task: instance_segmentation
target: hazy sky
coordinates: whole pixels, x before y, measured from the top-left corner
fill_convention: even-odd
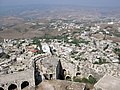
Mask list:
[[[0,0],[0,5],[8,5],[6,6],[10,5],[8,6],[15,5],[22,5],[37,4],[59,4],[62,5],[60,4],[68,5],[72,5],[87,6],[93,6],[106,7],[104,6],[109,7],[120,7],[120,0]]]

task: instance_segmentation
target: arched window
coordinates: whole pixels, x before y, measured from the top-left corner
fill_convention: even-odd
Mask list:
[[[8,90],[13,90],[17,89],[17,85],[13,84],[11,84],[8,88]]]
[[[66,80],[71,81],[71,77],[70,76],[66,76]]]
[[[29,82],[28,81],[24,81],[21,85],[21,89],[26,88],[28,85],[29,87]]]
[[[0,89],[0,90],[4,90],[1,86]]]
[[[82,73],[77,72],[79,73],[76,73],[76,76],[80,75]]]

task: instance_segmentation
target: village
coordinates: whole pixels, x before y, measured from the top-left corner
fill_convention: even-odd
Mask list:
[[[103,29],[102,24],[96,24],[92,26],[88,26],[80,23],[77,25],[74,20],[72,22],[62,23],[62,20],[57,20],[50,23],[50,27],[46,27],[48,28],[57,29],[60,33],[56,36],[50,36],[49,34],[45,34],[45,36],[41,37],[36,37],[29,39],[4,39],[4,41],[0,43],[0,76],[13,74],[19,72],[30,70],[33,70],[34,65],[33,65],[35,61],[36,68],[40,73],[42,81],[47,80],[56,79],[56,68],[59,62],[60,63],[61,63],[64,73],[64,80],[72,81],[76,82],[76,81],[85,83],[83,79],[87,79],[91,77],[95,80],[90,84],[94,84],[101,79],[104,75],[109,75],[119,79],[120,75],[120,44],[119,40],[117,41],[114,39],[116,36],[110,32],[111,26],[114,26],[114,23],[120,23],[118,22],[109,22],[105,24],[108,27]],[[45,27],[40,27],[41,23],[35,22],[37,23],[28,23],[26,24],[31,24],[36,28],[35,26],[38,25],[37,29],[41,30],[47,28]],[[120,27],[116,27],[118,28],[118,32],[120,32]],[[31,77],[33,76],[34,79],[34,75],[33,74]],[[1,84],[3,82],[1,81],[0,81]]]

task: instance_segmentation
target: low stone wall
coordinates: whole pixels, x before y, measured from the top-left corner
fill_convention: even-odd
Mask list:
[[[0,88],[3,88],[3,90],[10,90],[7,88],[15,88],[15,86],[17,90],[20,90],[25,87],[29,88],[34,87],[35,87],[34,74],[34,69],[30,69],[28,70],[19,72],[15,72],[10,74],[2,75],[0,77]]]

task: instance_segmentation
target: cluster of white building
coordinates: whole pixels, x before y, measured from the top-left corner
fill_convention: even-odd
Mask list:
[[[89,27],[91,28],[85,27],[90,30],[88,30],[81,33],[77,33],[78,35],[76,36],[80,39],[78,40],[84,40],[88,42],[88,43],[79,42],[79,45],[77,46],[73,43],[70,42],[74,40],[73,39],[74,35],[69,31],[69,38],[68,36],[69,43],[65,42],[62,39],[58,41],[57,39],[52,39],[51,42],[47,43],[43,41],[45,40],[39,39],[41,42],[41,48],[36,45],[32,43],[32,39],[11,40],[3,40],[5,41],[1,43],[0,52],[1,53],[3,52],[11,56],[10,57],[9,59],[4,58],[0,58],[0,74],[3,74],[6,73],[1,71],[7,71],[7,74],[16,72],[30,68],[32,65],[32,59],[30,59],[40,53],[36,53],[42,49],[43,54],[45,54],[47,53],[49,57],[55,56],[58,60],[60,59],[64,69],[66,70],[66,75],[68,75],[72,77],[78,75],[78,74],[82,77],[87,77],[92,74],[94,76],[97,78],[100,78],[107,73],[113,76],[120,76],[120,72],[119,63],[120,61],[118,55],[114,52],[114,48],[119,48],[120,44],[119,42],[117,42],[115,43],[110,40],[98,39],[94,37],[90,36],[90,34],[98,32],[100,30],[100,26],[98,25],[97,27],[97,25],[94,27]],[[66,26],[71,27],[73,26],[80,28],[79,26],[75,26],[73,22]],[[45,70],[40,70],[40,71],[47,72],[47,69],[49,72],[49,68],[47,68],[45,69],[46,64],[45,62],[45,67],[43,64],[43,66]],[[58,22],[52,23],[52,25],[56,25],[55,23],[59,24],[63,22],[60,21]],[[52,61],[48,63],[53,63],[54,63],[54,59],[53,62]],[[39,66],[39,70],[41,67],[42,66]],[[69,29],[71,28],[67,28],[65,29]],[[48,60],[51,58],[47,58]],[[53,73],[56,71],[52,71]],[[57,65],[52,65],[55,66]]]

